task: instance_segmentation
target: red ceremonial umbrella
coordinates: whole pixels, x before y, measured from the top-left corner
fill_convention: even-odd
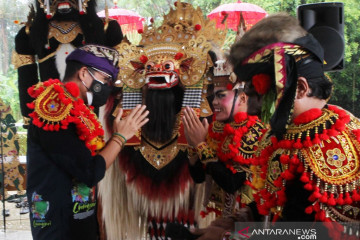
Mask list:
[[[260,20],[268,15],[266,11],[260,7],[256,5],[239,1],[235,3],[223,4],[216,8],[208,14],[208,19],[216,19],[216,27],[224,29],[225,27],[225,19],[227,24],[227,28],[231,29],[238,32],[238,27],[241,22],[241,17],[244,23],[247,30],[249,29]]]
[[[143,29],[143,21],[145,21],[145,18],[133,11],[121,8],[118,8],[115,4],[115,7],[108,9],[108,14],[111,19],[117,20],[121,27],[123,34],[125,34],[129,32],[136,31],[140,29]],[[99,12],[96,14],[100,17],[105,17],[105,10],[103,10]]]

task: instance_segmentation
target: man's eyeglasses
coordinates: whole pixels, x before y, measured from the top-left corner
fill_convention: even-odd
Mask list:
[[[109,74],[105,72],[94,67],[88,67],[89,72],[92,76],[93,78],[97,80],[90,70],[90,69],[97,72],[104,77],[103,80],[105,80],[107,84],[111,84],[112,82],[112,76]]]

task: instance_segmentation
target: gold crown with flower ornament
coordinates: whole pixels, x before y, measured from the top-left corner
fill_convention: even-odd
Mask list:
[[[176,72],[181,83],[185,86],[192,86],[198,83],[213,64],[208,54],[213,45],[222,46],[225,40],[227,31],[216,29],[216,22],[204,18],[200,8],[195,9],[191,4],[178,1],[175,4],[175,9],[171,9],[169,13],[164,16],[164,21],[160,27],[146,26],[141,33],[142,37],[138,47],[125,42],[117,46],[120,57],[119,65],[120,69],[120,73],[117,79],[121,80],[121,85],[125,84],[129,88],[139,89],[149,82],[148,77],[149,73],[147,70],[162,64],[171,63],[171,69]],[[166,86],[170,87],[171,83]]]

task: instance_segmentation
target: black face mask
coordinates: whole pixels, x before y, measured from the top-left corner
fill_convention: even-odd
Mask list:
[[[96,79],[95,78],[91,85],[89,90],[93,93],[93,100],[91,104],[92,106],[96,107],[100,107],[104,105],[109,97],[111,92],[111,87],[107,84],[105,84],[101,82]]]
[[[92,84],[91,84],[90,88],[87,87],[84,82],[82,82],[83,84],[87,89],[89,93],[87,94],[88,100],[88,104],[93,106],[96,107],[100,107],[106,103],[111,93],[112,89],[109,85],[98,80],[95,77],[91,72],[92,71],[88,71],[91,76],[92,76],[93,80]],[[92,100],[90,100],[88,94],[91,94],[92,92]]]

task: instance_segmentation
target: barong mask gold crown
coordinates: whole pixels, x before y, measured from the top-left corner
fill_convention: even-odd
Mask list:
[[[190,3],[175,2],[175,9],[171,9],[169,13],[164,16],[163,24],[157,28],[152,25],[146,26],[142,32],[142,38],[140,42],[140,46],[131,45],[127,43],[120,44],[117,48],[120,54],[120,59],[119,63],[120,71],[119,79],[128,87],[138,89],[142,87],[146,84],[150,88],[160,89],[163,88],[170,88],[180,83],[184,86],[189,86],[197,84],[212,65],[208,52],[211,48],[211,42],[222,47],[227,32],[215,28],[215,22],[204,18],[200,8],[195,9]]]
[[[47,16],[47,18],[52,18],[50,17],[54,16],[57,11],[63,12],[67,12],[71,10],[71,8],[76,9],[80,14],[84,14],[86,13],[87,3],[92,0],[38,0],[39,4],[40,2],[40,7],[43,8]]]

